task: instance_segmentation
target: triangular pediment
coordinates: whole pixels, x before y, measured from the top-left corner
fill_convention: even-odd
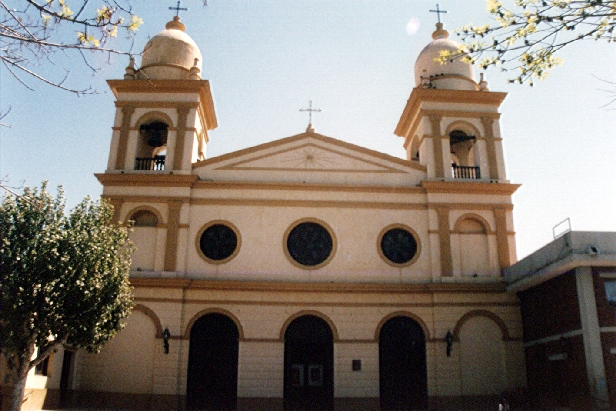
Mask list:
[[[403,175],[425,173],[425,168],[421,165],[315,133],[305,133],[238,151],[194,164],[194,172],[203,178],[238,180],[241,176],[248,181],[270,180],[283,181],[302,181],[318,179],[336,182],[336,176],[346,176],[341,179],[347,182],[351,179],[361,184],[362,177],[391,175],[393,179],[398,179]]]

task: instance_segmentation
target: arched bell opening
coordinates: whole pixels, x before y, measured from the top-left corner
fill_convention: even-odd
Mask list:
[[[152,121],[142,124],[139,128],[139,139],[135,164],[135,170],[164,170],[167,148],[168,131],[169,127],[166,123],[159,121]]]
[[[454,130],[449,134],[450,140],[450,148],[452,167],[452,174],[454,178],[469,179],[481,179],[480,170],[478,163],[478,156],[476,152],[476,137],[468,134],[464,131],[460,130]]]

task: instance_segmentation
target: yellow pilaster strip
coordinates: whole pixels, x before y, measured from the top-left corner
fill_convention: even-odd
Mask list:
[[[441,275],[444,277],[449,277],[453,275],[453,269],[451,252],[450,229],[449,214],[450,210],[446,207],[438,207],[436,208],[438,219],[439,238],[440,246],[441,268]]]
[[[176,200],[172,200],[168,202],[168,218],[166,244],[165,250],[164,271],[175,271],[176,267],[178,246],[180,219],[180,212],[182,204],[182,201]]]
[[[113,206],[114,212],[113,217],[113,221],[114,223],[122,221],[120,219],[120,213],[123,202],[123,200],[119,198],[113,198],[108,200],[111,205]]]
[[[487,156],[489,168],[489,173],[490,179],[498,179],[499,177],[498,173],[497,158],[495,141],[493,128],[494,118],[490,117],[482,117],[481,120],[483,124],[484,128],[484,132],[486,140],[487,152]]]
[[[183,156],[184,152],[185,138],[187,127],[186,122],[190,107],[184,106],[177,107],[178,116],[178,120],[176,132],[176,140],[174,153],[173,168],[174,170],[178,170],[182,169]]]
[[[496,225],[496,234],[498,254],[500,268],[503,269],[511,265],[509,245],[508,237],[507,224],[507,210],[503,208],[495,208],[494,213]]]
[[[440,126],[442,117],[432,113],[429,117],[431,124],[434,153],[435,176],[442,178],[444,177],[443,150],[442,143],[441,128]]]
[[[131,105],[127,105],[122,107],[122,114],[123,114],[118,147],[117,151],[115,169],[118,170],[123,170],[125,166],[126,156],[132,116],[135,110],[135,107]]]

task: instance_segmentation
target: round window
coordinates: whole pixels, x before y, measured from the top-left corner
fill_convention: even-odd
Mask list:
[[[380,239],[380,250],[383,256],[391,263],[398,265],[405,265],[413,261],[413,260],[418,254],[418,244],[413,234],[407,229],[400,227],[396,227],[386,230]]]
[[[202,233],[199,240],[199,247],[205,257],[214,262],[224,262],[234,256],[238,249],[238,237],[235,230],[226,224],[220,223],[214,223],[216,224],[209,225]]]
[[[321,224],[314,222],[302,222],[294,227],[287,236],[286,245],[289,254],[294,261],[303,266],[310,268],[315,268],[324,263],[331,257],[333,249],[333,239],[329,231]]]

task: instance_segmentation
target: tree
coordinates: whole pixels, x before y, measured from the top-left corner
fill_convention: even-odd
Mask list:
[[[498,66],[504,71],[515,70],[519,72],[508,80],[513,82],[533,84],[533,80],[546,78],[550,69],[561,64],[563,60],[554,55],[561,49],[574,42],[587,39],[616,41],[616,1],[598,0],[515,0],[514,7],[510,8],[504,6],[502,1],[494,0],[486,0],[488,11],[499,24],[479,26],[467,25],[456,31],[467,44],[456,53],[442,52],[439,60],[444,63],[455,58],[461,58],[471,63],[477,62],[479,67],[486,69],[493,66]]]
[[[81,88],[65,85],[69,72],[66,68],[58,75],[53,54],[59,52],[78,59],[71,59],[71,64],[81,60],[93,73],[99,70],[92,61],[93,53],[120,54],[131,55],[131,46],[126,49],[109,47],[110,40],[122,33],[131,40],[143,21],[134,13],[129,0],[97,0],[93,2],[89,0],[0,0],[0,60],[11,74],[27,88],[33,89],[21,74],[77,94],[87,94],[96,92],[89,87]],[[48,75],[41,69],[46,66],[51,66],[55,75]],[[201,0],[203,5],[207,6],[207,0]]]
[[[125,54],[131,52],[107,47],[109,40],[117,36],[120,30],[131,37],[142,23],[141,19],[134,14],[127,0],[98,0],[98,6],[90,4],[90,0],[0,0],[0,60],[11,74],[28,88],[32,89],[22,75],[35,78],[48,84],[79,94],[94,92],[88,87],[81,89],[65,85],[69,71],[66,69],[59,75],[51,77],[41,71],[41,66],[55,65],[54,53],[61,52],[70,56],[74,55],[93,71],[98,71],[91,62],[92,53]]]
[[[6,195],[0,207],[0,352],[5,356],[14,388],[10,411],[18,411],[21,406],[28,372],[61,346],[86,349],[90,352],[97,352],[106,341],[122,328],[122,320],[128,316],[132,308],[132,298],[128,277],[132,247],[128,239],[128,227],[112,224],[113,209],[106,201],[95,202],[87,198],[71,211],[69,216],[65,216],[65,201],[61,188],[55,199],[48,193],[44,182],[41,189],[25,188],[21,196]]]

